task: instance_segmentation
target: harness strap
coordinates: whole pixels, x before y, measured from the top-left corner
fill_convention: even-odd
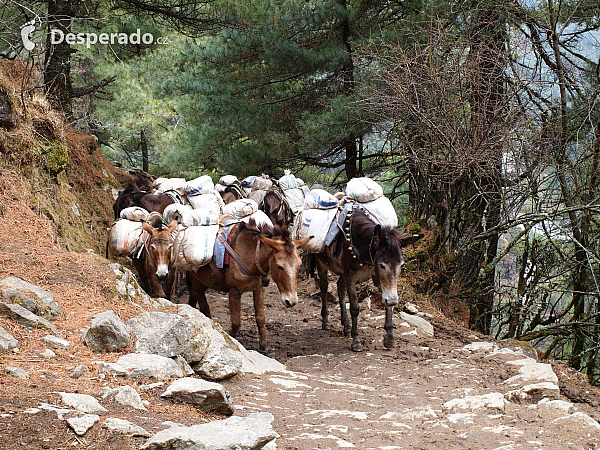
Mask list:
[[[257,276],[257,274],[250,272],[230,245],[224,237],[219,233],[218,238],[219,240],[224,246],[237,263],[240,268],[240,271],[246,276]]]
[[[255,264],[260,274],[264,276],[267,276],[267,274],[262,268],[260,264],[259,257],[259,256],[261,241],[259,238],[258,241],[256,248],[255,255]]]

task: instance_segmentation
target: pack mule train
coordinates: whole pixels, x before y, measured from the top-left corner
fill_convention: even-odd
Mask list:
[[[374,283],[382,291],[382,301],[386,309],[384,347],[389,348],[393,347],[393,307],[398,304],[397,282],[404,260],[402,248],[419,240],[424,235],[405,236],[397,229],[375,223],[362,209],[354,204],[344,221],[346,225],[336,239],[320,253],[314,253],[314,260],[310,271],[314,273],[315,264],[318,272],[322,306],[321,312],[322,320],[322,328],[327,331],[330,327],[327,301],[328,279],[328,271],[340,276],[337,282],[341,319],[345,336],[352,336],[352,350],[358,352],[362,351],[358,330],[359,303],[356,291],[356,283],[366,281],[371,277]],[[350,301],[350,312],[352,319],[352,326],[350,327],[345,300],[346,292]]]
[[[140,207],[150,212],[157,212],[162,214],[167,205],[173,204],[173,200],[169,195],[158,192],[154,193],[149,179],[139,176],[134,180],[130,181],[125,189],[120,192],[113,205],[113,209],[115,216],[115,220],[119,219],[122,210],[131,207]]]
[[[229,305],[231,324],[231,337],[236,336],[241,324],[241,297],[244,292],[253,292],[255,318],[259,333],[259,346],[261,351],[267,351],[267,339],[265,322],[263,277],[270,275],[280,291],[282,303],[289,308],[297,303],[297,280],[301,264],[298,250],[308,243],[311,237],[292,241],[287,226],[263,224],[259,230],[252,218],[248,223],[242,222],[236,225],[236,229],[229,232],[235,234],[228,248],[231,258],[230,263],[219,269],[214,260],[195,271],[187,271],[187,278],[190,285],[189,305],[194,306],[198,305],[200,311],[208,317],[212,317],[205,293],[208,288],[229,292]]]

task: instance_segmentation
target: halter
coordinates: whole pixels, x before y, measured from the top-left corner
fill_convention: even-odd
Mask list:
[[[262,268],[259,260],[260,246],[261,242],[259,237],[257,244],[254,259],[255,264],[260,274],[252,273],[245,265],[231,246],[223,236],[219,233],[218,238],[219,240],[224,246],[231,256],[237,263],[243,275],[248,276],[258,276],[259,274],[263,276],[267,276],[267,274]]]

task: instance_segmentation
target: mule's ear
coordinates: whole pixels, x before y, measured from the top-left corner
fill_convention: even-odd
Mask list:
[[[177,228],[178,224],[177,220],[172,220],[168,226],[167,228],[168,228],[169,233],[173,233],[173,231]]]
[[[156,229],[149,223],[144,221],[142,224],[143,230],[147,231],[148,233],[152,234],[156,232]]]
[[[261,235],[258,235],[259,239],[266,245],[276,250],[281,250],[284,244],[282,242],[272,239],[266,237]]]
[[[299,249],[306,245],[314,236],[309,236],[309,237],[297,240],[292,242],[297,249]]]
[[[423,237],[424,237],[423,233],[418,235],[408,236],[403,236],[399,239],[401,247],[405,247],[409,245],[413,244]]]

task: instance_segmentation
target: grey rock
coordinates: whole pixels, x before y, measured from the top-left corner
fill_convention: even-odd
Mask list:
[[[74,368],[70,375],[71,379],[78,379],[85,373],[90,371],[90,370],[86,365],[82,364]]]
[[[244,417],[233,416],[224,420],[219,420],[189,427],[179,426],[173,426],[157,433],[140,448],[146,450],[162,450],[180,448],[199,450],[250,450],[263,448],[266,444],[280,436],[273,429],[271,423],[274,419],[272,414],[264,412],[257,412]]]
[[[427,336],[432,337],[434,336],[434,329],[432,325],[424,319],[418,316],[401,312],[400,314],[401,318],[407,322],[411,325],[423,331]]]
[[[173,382],[160,397],[169,398],[178,401],[191,404],[204,412],[212,412],[225,415],[232,415],[234,412],[234,406],[229,393],[220,384],[195,378],[183,378]]]
[[[443,409],[447,411],[458,410],[486,410],[492,412],[504,412],[506,401],[501,393],[491,393],[477,396],[468,396],[461,398],[451,400],[444,403]]]
[[[194,371],[185,359],[180,355],[179,355],[175,358],[173,358],[178,365],[180,367],[184,374],[184,376],[189,376],[194,374],[195,372]]]
[[[66,340],[55,336],[49,335],[42,337],[43,342],[56,349],[67,349],[71,346],[70,345],[69,341]]]
[[[125,435],[134,436],[149,437],[152,435],[141,427],[134,424],[128,421],[122,419],[116,418],[108,418],[103,422],[102,427],[108,429],[111,433]]]
[[[63,419],[65,414],[73,414],[77,413],[77,411],[72,409],[61,408],[57,406],[48,404],[46,403],[41,403],[38,407],[39,409],[56,412],[58,418],[62,420]]]
[[[9,288],[4,288],[0,287],[0,299],[7,303],[11,303],[18,304],[22,306],[35,314],[37,311],[37,306],[36,302],[27,296],[15,289]]]
[[[137,336],[136,351],[140,353],[150,353],[168,357],[174,357],[181,354],[189,345],[192,332],[183,317],[178,315],[152,311],[153,312],[145,312],[132,319],[127,322],[128,329]]]
[[[18,347],[18,341],[0,325],[0,352],[6,352]]]
[[[107,399],[110,396],[115,392],[115,389],[113,388],[107,387],[103,387],[99,392],[97,396],[103,400]]]
[[[8,366],[4,368],[4,372],[9,375],[18,378],[24,379],[28,379],[29,378],[29,374],[24,370],[20,368]]]
[[[149,354],[141,354],[133,353],[122,356],[118,359],[117,364],[124,368],[128,373],[128,377],[144,377],[161,379],[166,378],[180,378],[184,376],[183,372],[176,362],[168,358],[159,355]]]
[[[558,400],[560,397],[560,390],[557,385],[549,382],[541,382],[527,385],[515,390],[506,393],[505,398],[510,401],[518,403],[526,402],[529,403],[536,403],[545,398],[551,400]]]
[[[109,264],[109,266],[115,274],[116,279],[115,282],[115,288],[117,293],[117,297],[123,300],[133,301],[137,301],[147,305],[152,305],[153,303],[152,299],[148,295],[140,286],[134,274],[128,269],[117,263]]]
[[[163,382],[155,382],[157,383],[146,384],[140,385],[139,388],[142,391],[147,391],[164,386],[165,383]]]
[[[7,304],[0,302],[0,315],[3,315],[27,327],[47,329],[56,335],[59,335],[57,331],[49,321],[36,315],[25,308],[17,304]]]
[[[57,392],[61,397],[63,403],[68,406],[84,413],[89,413],[106,412],[107,410],[93,397],[89,395],[83,394],[70,393],[62,392]]]
[[[46,349],[38,353],[39,356],[50,359],[55,357],[56,355],[53,351],[49,349]]]
[[[63,314],[62,310],[55,300],[53,295],[43,289],[28,282],[15,277],[9,277],[0,281],[0,287],[5,288],[13,289],[22,293],[32,293],[36,304],[36,314],[48,320],[55,320]]]
[[[554,373],[550,364],[538,363],[534,363],[530,364],[526,364],[520,367],[518,374],[504,381],[503,382],[512,386],[524,385],[547,382],[557,385],[558,383],[558,379],[555,373]]]
[[[406,302],[404,306],[404,311],[409,314],[415,315],[419,312],[418,308],[414,304],[410,302]]]
[[[106,373],[112,376],[127,376],[127,371],[123,367],[116,363],[110,363],[102,361],[97,362],[93,362],[93,364],[97,365],[99,372]]]
[[[106,397],[103,397],[106,394],[103,394],[104,388],[99,395],[104,398],[110,398],[116,403],[123,406],[129,407],[140,410],[146,410],[138,393],[135,389],[130,386],[126,385],[111,390]]]
[[[90,414],[86,414],[86,415],[79,417],[70,418],[66,420],[68,424],[78,436],[82,436],[86,434],[89,429],[98,422],[100,418],[98,415]]]
[[[130,336],[125,325],[117,315],[111,310],[95,315],[92,320],[92,324],[83,337],[85,344],[92,350],[96,352],[112,352],[127,347],[131,340]]]

